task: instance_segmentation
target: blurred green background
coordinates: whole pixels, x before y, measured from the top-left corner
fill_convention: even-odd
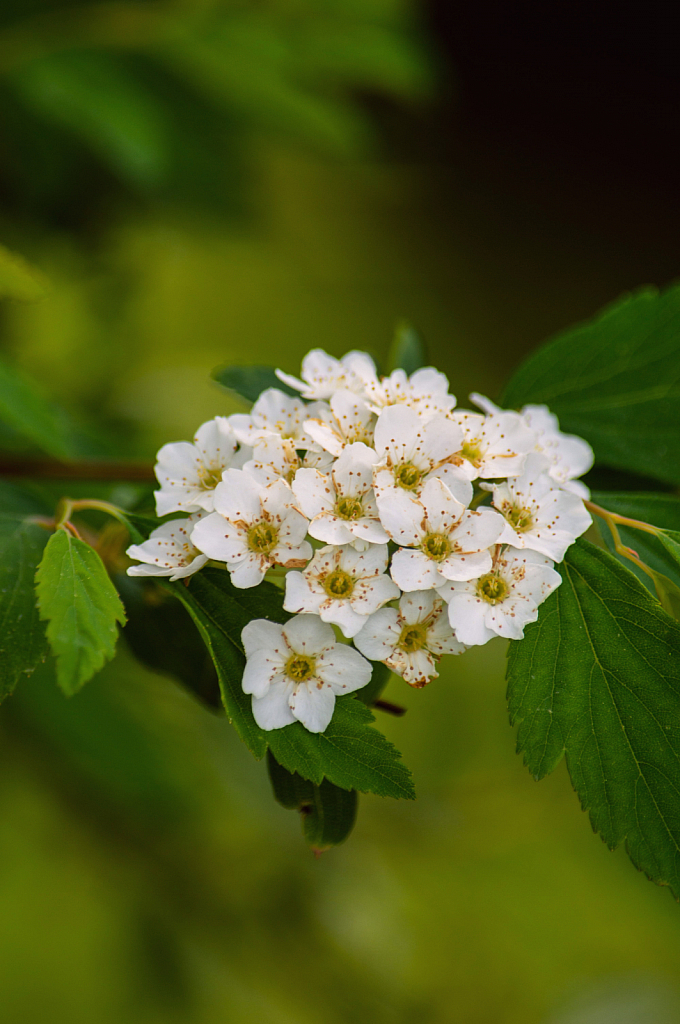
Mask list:
[[[1,351],[53,396],[106,434],[117,454],[151,460],[160,443],[190,437],[201,421],[241,407],[208,379],[211,368],[225,362],[272,362],[294,373],[308,348],[365,349],[384,357],[396,321],[405,316],[420,329],[462,404],[472,388],[495,396],[519,359],[540,341],[640,283],[664,284],[677,274],[679,229],[668,113],[677,109],[677,74],[661,24],[618,16],[612,31],[603,5],[570,4],[568,13],[531,3],[451,5],[413,0],[190,0],[98,3],[2,0],[0,15],[0,242],[30,260],[48,281],[38,302],[5,301],[0,309]],[[538,786],[517,759],[504,703],[504,644],[499,641],[444,663],[441,677],[420,693],[393,679],[386,697],[409,707],[405,718],[380,721],[414,772],[419,798],[415,805],[362,797],[358,824],[348,844],[314,859],[303,843],[298,820],[272,801],[266,774],[227,727],[168,679],[142,669],[125,649],[81,694],[67,702],[45,667],[24,683],[0,711],[0,1019],[3,1024],[161,1024],[364,1022],[392,1024],[665,1024],[680,1021],[680,917],[677,905],[592,834],[562,767]]]

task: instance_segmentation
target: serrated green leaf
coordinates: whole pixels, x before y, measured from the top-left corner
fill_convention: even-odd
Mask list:
[[[255,588],[243,590],[233,587],[226,571],[208,568],[193,576],[188,587],[179,582],[167,584],[187,608],[198,628],[215,662],[226,712],[242,739],[257,758],[261,758],[269,747],[280,765],[319,785],[325,778],[342,788],[398,798],[412,798],[414,793],[409,771],[400,761],[400,754],[381,733],[369,725],[374,719],[369,710],[352,696],[337,699],[333,718],[324,734],[312,734],[297,722],[283,728],[266,732],[258,727],[252,715],[251,698],[242,691],[242,682],[245,660],[241,639],[242,628],[254,618],[264,618],[283,623],[290,617],[283,609],[283,592],[266,581]]]
[[[553,770],[564,753],[574,787],[595,829],[611,849],[624,842],[633,863],[657,883],[670,886],[677,898],[680,894],[680,626],[666,614],[635,577],[606,552],[579,539],[559,567],[564,582],[541,607],[537,622],[527,627],[524,640],[509,645],[508,692],[511,721],[518,726],[518,750],[537,779]]]
[[[270,748],[278,763],[291,772],[295,772],[318,785],[325,778],[342,788],[396,798],[414,799],[415,795],[410,772],[400,760],[401,756],[394,746],[376,729],[371,726],[374,717],[366,706],[351,695],[337,699],[332,720],[324,733],[318,734],[309,732],[298,722],[267,733]]]
[[[280,765],[269,750],[268,755],[268,772],[276,800],[285,808],[301,812],[303,833],[307,841],[319,851],[344,842],[353,829],[356,818],[358,800],[356,792],[342,789],[325,780],[318,786],[304,779],[296,773],[290,773]]]
[[[0,298],[11,298],[26,301],[35,301],[47,295],[47,283],[42,274],[19,255],[8,250],[0,244]]]
[[[30,497],[8,484],[0,483],[0,701],[12,692],[23,675],[30,675],[47,653],[48,648],[44,624],[40,621],[35,594],[35,573],[50,535],[47,530],[28,520],[28,516],[42,513],[42,507]]]
[[[218,383],[239,395],[249,402],[255,402],[262,392],[269,388],[276,388],[288,395],[300,398],[299,392],[295,391],[286,384],[278,379],[272,367],[257,365],[252,366],[232,366],[218,367],[213,371],[212,376]]]
[[[36,587],[41,618],[47,620],[47,635],[52,651],[57,659],[57,681],[67,695],[75,694],[114,655],[118,632],[116,623],[125,624],[124,608],[98,554],[88,545],[63,529],[58,529],[49,539],[36,574]]]
[[[427,352],[424,342],[411,325],[406,321],[397,326],[394,338],[388,356],[388,365],[390,374],[395,369],[403,369],[408,376],[427,364]]]
[[[562,429],[583,436],[593,447],[597,462],[674,483],[680,483],[680,284],[660,293],[648,287],[606,308],[596,319],[560,334],[529,357],[515,373],[505,391],[502,401],[504,406],[518,408],[524,404],[546,403],[559,418]]]

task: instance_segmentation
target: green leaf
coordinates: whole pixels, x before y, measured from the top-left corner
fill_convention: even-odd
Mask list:
[[[283,594],[269,583],[263,583],[252,591],[236,589],[231,583],[227,572],[214,569],[205,569],[191,578],[188,588],[182,581],[166,584],[188,610],[211,656],[217,672],[223,701],[228,717],[242,739],[257,759],[262,759],[267,749],[266,734],[256,724],[252,714],[251,698],[243,692],[241,684],[246,661],[241,640],[241,630],[252,618],[265,617],[277,621],[285,621],[288,616],[282,610]]]
[[[118,633],[116,623],[125,624],[124,608],[98,554],[88,545],[63,529],[59,529],[50,537],[36,574],[37,594],[41,618],[47,620],[47,635],[51,648],[57,659],[57,681],[67,695],[74,694],[113,657]]]
[[[101,50],[95,53],[70,49],[48,54],[22,64],[9,77],[26,104],[42,117],[65,128],[78,137],[110,167],[131,184],[146,190],[163,182],[169,165],[169,113],[150,91],[136,78],[132,68],[118,58]]]
[[[373,705],[380,696],[389,681],[392,673],[388,666],[380,662],[371,662],[372,668],[372,675],[367,685],[359,690],[355,692],[356,697],[363,703],[369,706]]]
[[[41,273],[30,265],[20,256],[0,245],[0,298],[11,298],[26,301],[33,301],[43,298],[47,293],[47,282]]]
[[[253,366],[231,366],[219,367],[213,371],[212,377],[223,386],[236,393],[249,402],[255,402],[262,392],[269,388],[276,388],[288,395],[300,398],[300,394],[278,379],[272,367],[255,365]]]
[[[23,675],[30,675],[47,654],[48,648],[44,625],[40,622],[35,593],[35,573],[50,535],[47,530],[28,520],[28,516],[41,513],[43,509],[36,501],[10,485],[0,482],[0,701],[12,692]]]
[[[596,492],[591,496],[594,503],[611,512],[668,530],[680,529],[680,499],[670,495],[641,492]],[[657,537],[645,531],[617,524],[623,544],[633,549],[644,563],[656,573],[668,578],[672,586],[680,587],[680,567],[673,555],[664,544],[661,536]],[[651,593],[657,593],[653,580],[629,560],[615,552],[613,538],[603,518],[595,518],[602,536],[610,551],[624,566],[635,574]]]
[[[318,785],[326,778],[338,787],[400,798],[412,798],[414,793],[409,771],[400,761],[400,754],[385,737],[369,724],[374,720],[370,711],[352,696],[337,699],[333,717],[324,734],[312,734],[297,722],[283,728],[265,732],[258,727],[252,715],[251,697],[243,692],[241,683],[246,660],[240,636],[243,627],[254,618],[264,618],[283,623],[290,617],[282,608],[283,592],[266,581],[255,588],[243,590],[233,587],[226,571],[208,568],[193,576],[188,587],[180,582],[165,584],[184,604],[196,624],[216,666],[224,703],[229,718],[248,747],[258,759],[264,756],[268,745],[279,764]]]
[[[541,607],[538,621],[527,627],[524,640],[509,645],[508,692],[511,721],[518,726],[518,749],[535,778],[542,778],[554,768],[565,753],[573,785],[594,827],[611,849],[624,842],[633,863],[655,882],[670,886],[676,897],[680,896],[680,681],[680,626],[667,615],[633,575],[606,552],[580,539],[570,550],[559,568],[564,582]]]
[[[408,376],[427,364],[427,352],[424,342],[408,322],[402,322],[397,327],[393,341],[388,356],[388,362],[389,372],[399,368],[404,370]]]
[[[564,332],[538,350],[515,372],[502,398],[503,405],[518,408],[524,404],[545,402],[559,418],[561,429],[583,436],[593,447],[597,461],[622,470],[636,472],[672,483],[680,483],[680,288],[678,284],[661,293],[648,287],[606,308],[596,319]]]
[[[178,681],[204,704],[213,710],[223,710],[223,705],[217,675],[211,656],[195,624],[187,610],[175,596],[155,581],[118,574],[114,580],[125,606],[128,621],[123,630],[123,637],[133,653],[143,664],[152,670],[169,676]]]
[[[57,458],[68,459],[78,454],[74,447],[73,432],[61,410],[55,409],[41,394],[36,384],[15,368],[0,359],[0,420],[22,436],[31,441],[47,454]]]
[[[370,725],[374,718],[369,709],[352,695],[337,699],[332,720],[323,734],[310,733],[300,722],[267,733],[270,748],[278,763],[291,772],[295,772],[318,785],[325,777],[340,788],[396,798],[414,799],[415,794],[410,772],[401,762],[399,752],[379,731]]]
[[[325,780],[319,785],[313,784],[296,773],[290,773],[280,766],[269,750],[268,757],[268,772],[276,800],[284,807],[301,812],[303,832],[307,841],[318,851],[340,844],[347,839],[355,824],[358,800],[356,792],[342,789]]]

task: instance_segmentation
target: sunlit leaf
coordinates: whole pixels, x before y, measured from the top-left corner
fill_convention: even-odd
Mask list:
[[[118,634],[117,623],[125,624],[124,608],[98,554],[88,545],[63,529],[59,529],[50,537],[36,574],[36,587],[41,618],[47,620],[47,635],[52,651],[57,659],[57,681],[67,695],[72,695],[113,657]]]

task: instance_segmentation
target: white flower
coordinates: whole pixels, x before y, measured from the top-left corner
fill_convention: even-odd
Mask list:
[[[361,442],[345,448],[327,476],[314,469],[299,469],[292,486],[302,512],[310,521],[308,528],[310,536],[333,545],[355,544],[359,541],[383,545],[390,539],[380,522],[372,484],[373,466],[376,459],[376,453]]]
[[[256,441],[252,450],[253,458],[244,464],[243,469],[263,486],[267,486],[281,478],[288,483],[292,482],[300,466],[313,466],[321,472],[328,471],[333,462],[333,457],[326,451],[308,451],[303,459],[299,457],[295,442],[289,439],[284,439],[275,434],[269,434]]]
[[[249,456],[249,450],[237,451],[238,445],[236,437],[226,417],[219,416],[201,425],[194,438],[194,443],[180,442],[166,444],[158,451],[155,472],[162,489],[155,492],[157,515],[161,516],[178,511],[194,512],[200,509],[212,512],[214,489],[221,480],[223,472],[226,468],[242,464],[243,455]]]
[[[450,627],[444,602],[431,590],[404,594],[399,603],[399,609],[384,608],[374,613],[363,628],[354,638],[355,646],[370,660],[383,662],[392,670],[404,678],[409,685],[420,688],[437,676],[436,663],[445,654],[459,654],[466,650],[466,646],[457,641]]]
[[[594,461],[594,454],[589,444],[580,437],[563,433],[559,428],[558,418],[544,405],[527,405],[522,408],[520,414],[524,422],[535,434],[536,442],[533,450],[546,456],[550,463],[549,474],[554,481],[564,489],[576,494],[582,498],[588,498],[590,493],[586,485],[574,479],[591,469]],[[499,414],[505,412],[484,396],[472,392],[470,399],[488,414]]]
[[[526,454],[534,449],[537,435],[527,425],[518,413],[502,411],[485,416],[473,412],[451,412],[451,419],[464,430],[464,442],[455,460],[470,479],[485,478],[499,478],[517,475],[521,472]]]
[[[288,484],[281,479],[268,487],[263,487],[246,472],[232,469],[225,471],[223,482],[218,485],[215,492],[215,512],[197,523],[192,534],[193,544],[210,557],[227,563],[233,585],[243,589],[253,587],[261,582],[268,568],[276,564],[288,567],[303,567],[312,555],[311,545],[304,539],[307,531],[307,521],[296,507],[294,496]]]
[[[507,521],[505,530],[499,541],[520,548],[527,548],[535,550],[557,562],[561,562],[568,548],[576,538],[587,530],[592,520],[580,497],[556,487],[546,471],[551,467],[546,456],[531,452],[527,457],[523,471],[520,475],[501,484],[492,486],[494,505]]]
[[[307,404],[300,399],[291,397],[276,388],[270,388],[262,392],[252,408],[250,414],[234,414],[228,419],[237,438],[241,443],[253,446],[259,441],[273,435],[295,442],[294,448],[306,449],[314,444],[311,438],[305,431],[304,426],[305,418],[330,416],[330,411],[326,403]]]
[[[374,489],[381,516],[383,503],[396,488],[413,500],[418,499],[426,482],[434,478],[442,479],[456,499],[467,507],[473,495],[472,485],[465,474],[448,460],[460,449],[463,442],[463,433],[460,427],[441,414],[424,421],[414,409],[400,404],[383,409],[380,414],[375,429],[374,447],[379,460],[374,469]]]
[[[303,612],[319,615],[323,621],[338,624],[346,637],[351,638],[364,626],[369,616],[387,602],[400,596],[400,591],[396,584],[385,574],[388,562],[388,545],[371,545],[366,552],[360,553],[350,545],[342,546],[327,546],[317,551],[304,572],[289,572],[286,576],[285,610],[298,613]]]
[[[437,413],[448,413],[456,406],[456,398],[449,394],[449,382],[445,375],[432,367],[425,367],[414,372],[409,378],[403,369],[394,370],[389,377],[383,377],[379,382],[376,378],[366,381],[366,399],[369,406],[377,413],[384,407],[400,404],[404,404],[416,410],[420,416],[426,419]]]
[[[304,421],[305,429],[318,445],[336,457],[340,455],[344,447],[350,444],[360,442],[372,447],[374,426],[376,417],[363,400],[357,395],[345,389],[340,389],[329,399],[332,416],[323,418],[311,418]],[[314,415],[310,410],[309,417]]]
[[[403,545],[392,557],[391,575],[401,589],[408,592],[439,587],[447,580],[468,580],[490,571],[492,559],[489,548],[497,542],[505,527],[505,521],[499,514],[489,509],[467,510],[456,500],[443,482],[433,478],[424,485],[419,502],[414,502],[396,489],[384,497],[381,509],[381,521],[396,543]]]
[[[544,454],[550,461],[549,475],[562,488],[586,499],[590,497],[590,492],[587,486],[576,479],[590,470],[594,462],[594,454],[590,445],[583,439],[575,435],[569,435],[560,431],[558,418],[544,405],[527,405],[521,411],[523,419],[537,435],[535,450]]]
[[[192,529],[205,513],[199,512],[187,518],[179,519],[164,523],[150,534],[149,538],[140,545],[131,545],[127,550],[127,555],[143,564],[128,567],[127,574],[131,576],[145,576],[168,577],[172,580],[188,577],[202,568],[208,562],[208,557],[197,549],[190,540]]]
[[[492,569],[478,579],[466,582],[448,582],[437,590],[448,603],[449,622],[459,641],[469,645],[482,645],[497,635],[512,639],[523,639],[525,625],[536,620],[538,616],[538,607],[561,582],[561,576],[554,570],[552,561],[537,552],[509,547],[498,550]]]
[[[247,660],[242,684],[244,692],[252,695],[252,707],[255,720],[262,729],[269,730],[281,728],[298,720],[311,732],[324,732],[332,717],[336,696],[351,692],[367,685],[372,673],[372,667],[358,652],[346,645],[337,642],[332,628],[315,615],[297,615],[282,626],[263,619],[254,619],[246,625],[241,634]]]
[[[329,399],[338,389],[346,389],[360,395],[365,395],[366,384],[376,378],[375,363],[366,353],[355,351],[348,353],[339,360],[332,357],[320,349],[314,349],[305,356],[302,365],[301,380],[277,369],[276,374],[279,379],[293,388],[300,391],[304,398],[314,400]]]

